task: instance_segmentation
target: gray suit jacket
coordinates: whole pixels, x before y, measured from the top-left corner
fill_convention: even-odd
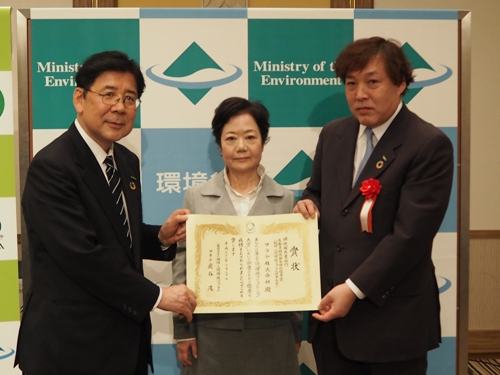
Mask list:
[[[302,312],[284,312],[282,313],[257,313],[243,314],[239,313],[219,314],[203,314],[195,315],[192,323],[187,323],[185,319],[179,319],[174,315],[174,339],[196,338],[196,325],[219,329],[240,330],[250,328],[263,328],[276,326],[290,322],[292,324],[296,342],[301,342],[301,332]],[[224,184],[224,173],[220,172],[210,180],[203,184],[187,189],[184,200],[183,207],[189,209],[192,214],[237,215]],[[291,213],[295,202],[295,198],[292,192],[282,187],[265,174],[262,188],[248,216]],[[185,243],[178,244],[177,255],[173,263],[173,284],[182,284],[186,282],[186,254]]]

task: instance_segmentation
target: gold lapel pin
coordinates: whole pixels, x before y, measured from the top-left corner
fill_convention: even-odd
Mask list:
[[[376,168],[378,169],[381,169],[383,167],[384,163],[381,159],[380,162],[379,160],[376,164]]]
[[[129,185],[131,190],[135,190],[136,189],[136,185],[132,180]]]

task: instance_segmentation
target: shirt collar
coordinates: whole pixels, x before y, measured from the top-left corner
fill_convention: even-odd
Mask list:
[[[245,195],[249,195],[259,191],[262,186],[263,182],[263,178],[265,174],[265,168],[260,163],[257,168],[257,173],[260,178],[259,184],[251,191]],[[242,194],[241,194],[232,188],[229,182],[227,171],[227,167],[225,167],[224,170],[224,182],[227,188],[229,188],[232,192],[238,196],[242,196]]]
[[[386,122],[381,125],[374,128],[372,128],[373,133],[377,141],[381,139],[384,134],[394,119],[400,111],[403,105],[403,104],[401,100],[397,108],[393,114]],[[358,135],[358,139],[360,139],[365,131],[366,127],[365,125],[360,124],[359,129]]]
[[[108,153],[105,152],[85,131],[79,123],[76,118],[74,122],[79,133],[94,155],[96,159],[100,164],[104,163],[105,158],[109,155],[113,156],[113,152],[114,148],[112,144]]]

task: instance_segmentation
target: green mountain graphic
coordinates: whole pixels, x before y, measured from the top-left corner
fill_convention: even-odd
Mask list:
[[[165,76],[176,77],[185,77],[201,70],[211,68],[223,71],[223,70],[195,41],[164,71]],[[179,89],[193,104],[197,104],[212,88],[202,89]]]
[[[282,185],[291,185],[299,182],[311,176],[312,167],[313,161],[305,152],[301,150],[275,177],[275,181]]]
[[[411,64],[413,69],[426,69],[430,70],[435,71],[411,45],[407,43],[405,43],[402,48]],[[410,88],[403,98],[404,103],[407,104],[423,89],[421,88],[413,88],[415,89]]]
[[[303,375],[315,375],[315,374],[308,366],[303,363],[300,366],[300,374]]]
[[[421,68],[430,70],[435,71],[422,57],[410,44],[406,43],[402,46],[402,48],[408,59],[411,63],[413,69],[417,69]]]

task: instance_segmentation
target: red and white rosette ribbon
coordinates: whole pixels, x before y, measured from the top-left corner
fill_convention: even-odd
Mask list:
[[[377,179],[370,178],[370,179],[363,181],[360,190],[363,196],[365,196],[365,200],[361,209],[360,216],[361,228],[361,232],[365,231],[369,233],[373,233],[372,224],[372,210],[375,203],[378,195],[382,187]]]

